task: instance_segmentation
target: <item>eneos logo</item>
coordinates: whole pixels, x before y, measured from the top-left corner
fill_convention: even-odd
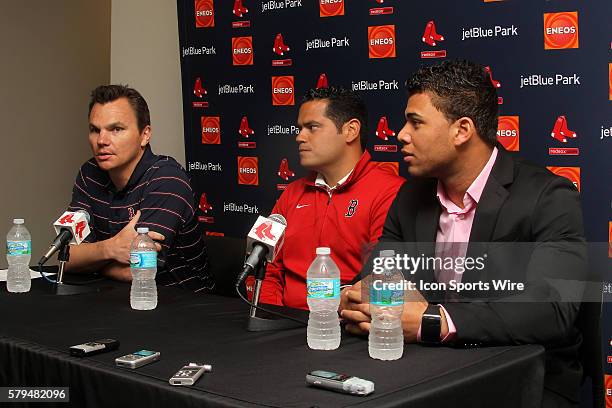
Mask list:
[[[580,167],[561,167],[547,166],[548,170],[555,174],[566,178],[570,180],[580,192],[581,189],[580,180]]]
[[[373,162],[382,170],[388,172],[395,175],[399,175],[399,163],[397,162]]]
[[[232,57],[233,65],[237,66],[240,65],[253,65],[254,56],[253,53],[253,46],[252,37],[236,37],[232,38]]]
[[[609,63],[609,99],[612,100],[612,63]]]
[[[504,147],[507,151],[519,151],[520,147],[520,135],[519,116],[499,116],[498,120],[497,139]]]
[[[238,156],[237,160],[238,162],[238,184],[247,185],[258,185],[258,157],[246,157]]]
[[[372,26],[368,27],[368,38],[369,58],[392,58],[396,57],[396,49],[395,45],[396,41],[395,34],[395,25],[385,25],[383,26]]]
[[[579,48],[578,12],[562,12],[558,13],[544,13],[544,48],[548,50],[551,49],[560,49]]]
[[[344,15],[344,0],[319,0],[320,10],[320,17],[328,17]]]
[[[214,27],[214,5],[213,0],[195,0],[195,20],[196,28],[201,28]]]
[[[216,116],[215,117],[207,116],[202,116],[201,118],[202,140],[202,144],[221,144],[220,135],[220,117]]]
[[[294,76],[272,76],[272,103],[274,106],[291,105],[295,105],[295,97]]]
[[[612,375],[605,374],[605,393],[606,407],[612,407]]]
[[[612,258],[612,221],[610,221],[609,224],[609,257]]]

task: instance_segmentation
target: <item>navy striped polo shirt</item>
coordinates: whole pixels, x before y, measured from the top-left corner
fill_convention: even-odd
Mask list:
[[[177,285],[197,291],[212,289],[214,282],[208,271],[207,254],[201,225],[198,221],[198,209],[188,176],[180,164],[168,156],[155,155],[148,144],[143,155],[132,174],[126,186],[122,190],[117,191],[107,172],[100,169],[93,158],[82,165],[74,185],[69,211],[86,210],[91,216],[91,233],[83,242],[95,242],[110,238],[118,233],[135,214],[138,209],[142,212],[136,227],[146,227],[165,236],[165,240],[161,243],[162,249],[158,254],[158,264],[157,283],[164,285]]]

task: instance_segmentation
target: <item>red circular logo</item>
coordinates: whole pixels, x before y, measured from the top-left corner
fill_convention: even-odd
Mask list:
[[[578,43],[578,12],[562,12],[560,13],[544,13],[544,29],[545,49],[555,49],[578,48],[579,44]]]
[[[236,37],[232,39],[232,55],[233,65],[253,65],[254,58],[252,37]]]
[[[546,169],[548,169],[555,174],[566,178],[570,180],[576,187],[579,192],[581,188],[580,181],[580,167],[556,167],[550,166]]]
[[[201,116],[202,140],[202,144],[220,144],[220,117],[213,117]]]
[[[294,80],[294,76],[277,76],[272,78],[272,101],[274,106],[283,105],[294,105],[295,97]]]
[[[384,26],[372,26],[368,27],[368,36],[369,58],[391,58],[396,56],[395,39],[395,25],[386,25]]]
[[[319,0],[320,6],[320,17],[329,17],[333,16],[344,15],[344,0]]]
[[[511,151],[519,151],[520,143],[519,116],[499,116],[498,121],[497,140],[503,145],[506,150]]]
[[[258,185],[258,157],[244,157],[238,156],[238,184],[249,185]]]
[[[195,14],[196,26],[197,28],[210,27],[214,27],[214,7],[213,0],[195,0]]]

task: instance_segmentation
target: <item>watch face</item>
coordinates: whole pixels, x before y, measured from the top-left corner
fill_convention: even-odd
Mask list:
[[[439,306],[430,305],[425,312],[422,317],[421,328],[421,341],[427,343],[440,343],[441,321],[440,310]]]

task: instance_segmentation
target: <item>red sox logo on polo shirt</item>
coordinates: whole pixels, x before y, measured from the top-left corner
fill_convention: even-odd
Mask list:
[[[351,217],[355,214],[358,204],[358,200],[354,199],[353,198],[350,202],[346,212],[345,217]]]
[[[129,220],[130,220],[135,216],[135,212],[133,208],[134,207],[128,207],[128,212]]]

